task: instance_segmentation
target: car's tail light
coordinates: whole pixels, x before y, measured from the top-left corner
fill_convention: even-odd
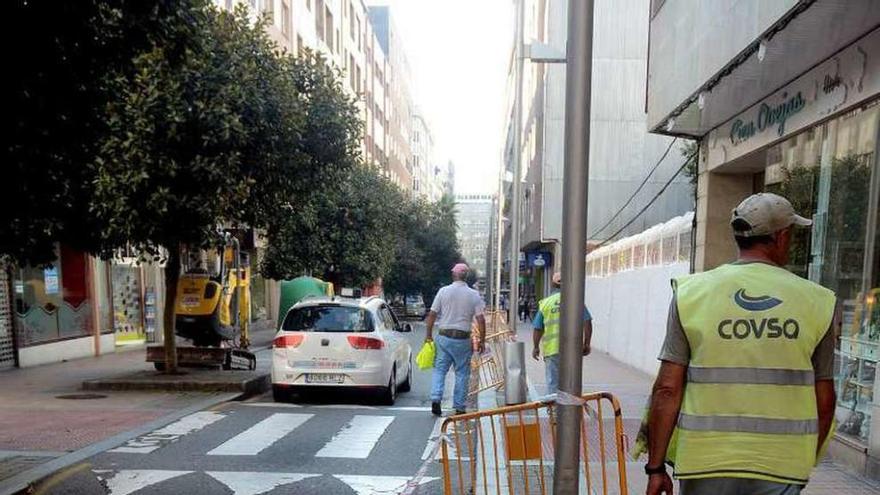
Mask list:
[[[384,341],[377,339],[368,337],[354,336],[348,336],[347,338],[352,347],[356,349],[367,350],[378,350],[384,348]]]
[[[304,335],[284,335],[275,338],[273,342],[273,347],[278,348],[295,348],[300,346],[304,338]]]

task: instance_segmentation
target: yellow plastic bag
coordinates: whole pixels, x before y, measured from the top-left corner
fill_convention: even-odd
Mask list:
[[[420,370],[425,370],[434,367],[434,361],[436,352],[434,341],[429,341],[424,343],[424,344],[416,357],[416,363]]]

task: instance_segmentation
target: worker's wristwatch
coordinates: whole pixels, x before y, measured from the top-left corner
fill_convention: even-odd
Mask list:
[[[655,467],[652,467],[646,464],[644,468],[646,475],[662,474],[666,474],[666,468],[665,464],[661,464]]]

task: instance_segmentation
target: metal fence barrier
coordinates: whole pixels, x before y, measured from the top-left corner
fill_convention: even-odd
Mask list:
[[[556,426],[555,401],[529,403],[449,417],[442,423],[440,440],[444,495],[526,495],[551,493]],[[594,494],[627,494],[625,438],[619,401],[610,393],[600,392],[583,395],[583,418],[581,430],[581,493]]]
[[[501,387],[504,383],[503,347],[505,342],[515,341],[515,335],[508,326],[503,311],[485,311],[487,336],[485,341],[486,351],[482,355],[475,353],[471,363],[471,379],[469,385],[469,397],[474,398],[478,393],[488,389]],[[474,339],[479,339],[479,332],[475,324],[473,330]]]

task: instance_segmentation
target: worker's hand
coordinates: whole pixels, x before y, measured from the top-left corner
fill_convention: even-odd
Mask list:
[[[585,344],[582,349],[583,356],[586,356],[590,355],[591,352],[591,348],[589,344]]]
[[[485,351],[485,342],[481,341],[479,341],[477,345],[477,351],[480,355],[481,354]]]
[[[434,341],[431,335],[426,335],[425,340],[426,343]]]
[[[533,359],[538,360],[540,359],[540,351],[538,347],[534,347],[532,353],[532,355]]]
[[[659,495],[663,494],[668,495],[673,495],[673,483],[668,473],[659,473],[650,476],[647,484],[646,495]]]

